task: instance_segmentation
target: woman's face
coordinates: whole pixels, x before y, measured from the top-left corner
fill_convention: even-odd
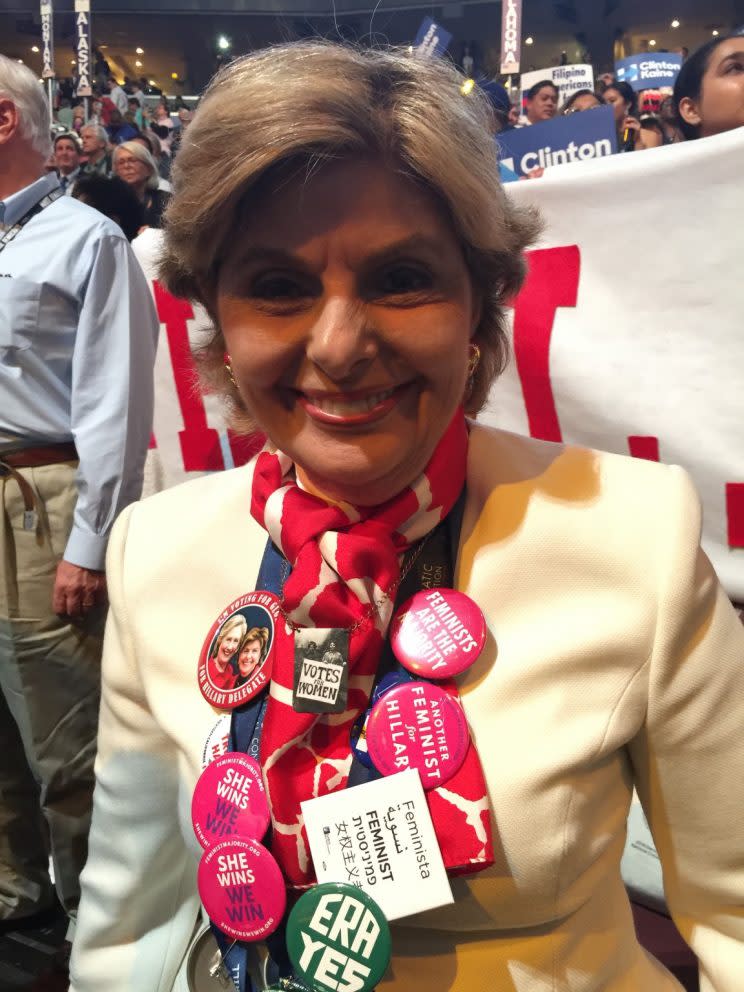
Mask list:
[[[681,101],[680,111],[689,122],[700,127],[701,136],[706,137],[744,126],[744,37],[736,37],[720,44],[712,54],[708,68],[704,76],[700,99],[696,101]]]
[[[570,108],[571,112],[579,112],[584,111],[598,107],[600,104],[599,100],[592,94],[583,94],[576,98]]]
[[[116,175],[131,185],[144,187],[150,174],[148,167],[136,157],[126,150],[122,149],[117,152],[115,160],[115,169]]]
[[[260,662],[261,658],[261,644],[259,640],[254,640],[247,643],[243,648],[239,655],[238,662],[239,674],[243,677],[248,677],[254,670]]]
[[[236,627],[226,632],[220,644],[217,656],[219,660],[222,664],[226,664],[231,659],[238,647],[241,637],[240,630]]]
[[[616,125],[619,126],[627,115],[629,108],[628,104],[620,92],[614,88],[610,87],[605,91],[604,96],[606,103],[612,106],[614,111]]]
[[[302,174],[248,207],[231,256],[219,271],[216,310],[240,393],[251,414],[268,437],[294,460],[303,482],[327,495],[371,506],[393,496],[422,472],[462,398],[466,384],[469,343],[480,313],[461,248],[447,217],[432,196],[411,181],[374,161],[331,162],[310,175]]]

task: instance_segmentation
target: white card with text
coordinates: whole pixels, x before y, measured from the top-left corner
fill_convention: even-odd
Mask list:
[[[390,921],[454,902],[418,771],[407,770],[400,773],[304,802],[301,805],[318,882],[343,882],[363,889],[374,898]]]

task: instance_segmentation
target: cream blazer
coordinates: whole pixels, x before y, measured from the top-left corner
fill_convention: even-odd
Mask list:
[[[454,884],[456,903],[394,925],[394,960],[379,992],[672,992],[681,986],[638,945],[619,869],[633,784],[638,788],[663,864],[667,899],[678,926],[701,960],[702,992],[742,992],[744,985],[744,631],[699,547],[700,508],[691,484],[682,469],[538,441],[476,426],[471,433],[465,510],[455,583],[481,606],[488,622],[489,640],[476,665],[460,679],[463,703],[487,774],[497,858],[492,869]],[[171,992],[201,910],[195,881],[200,850],[190,824],[190,799],[200,772],[204,744],[219,715],[200,695],[196,661],[208,630],[224,606],[253,587],[267,536],[249,514],[252,467],[248,466],[181,485],[129,508],[117,522],[107,559],[111,606],[106,639],[94,814],[71,968],[73,992]]]

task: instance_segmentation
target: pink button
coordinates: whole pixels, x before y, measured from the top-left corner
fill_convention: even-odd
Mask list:
[[[192,822],[196,836],[203,847],[208,848],[230,837],[257,839],[263,838],[269,823],[270,814],[259,764],[249,756],[240,753],[230,752],[207,765],[197,782],[192,801]]]
[[[394,617],[390,629],[390,639],[395,656],[406,669],[422,677],[434,679],[445,679],[460,674],[475,662],[483,648],[486,638],[486,626],[483,613],[474,601],[464,594],[455,590],[435,588],[418,592],[403,604]]]
[[[370,756],[376,767],[383,775],[390,775],[410,768],[419,770],[423,788],[430,789],[442,785],[456,773],[464,761],[469,743],[469,733],[465,717],[459,704],[440,687],[426,682],[414,681],[391,689],[373,706],[367,726],[367,743]]]
[[[280,923],[286,907],[286,895],[284,881],[280,868],[271,853],[260,842],[244,839],[223,841],[204,853],[199,865],[197,882],[200,898],[211,920],[226,934],[238,940],[252,941],[261,940],[276,930]]]

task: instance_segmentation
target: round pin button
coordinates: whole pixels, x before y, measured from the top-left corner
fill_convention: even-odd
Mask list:
[[[370,992],[385,974],[390,961],[392,945],[388,923],[380,907],[365,891],[345,883],[323,883],[305,893],[293,907],[287,922],[287,951],[297,974],[314,990],[354,989],[360,992]]]
[[[257,841],[241,838],[222,842],[204,852],[199,865],[197,881],[200,898],[209,917],[220,930],[237,940],[252,941],[263,939],[276,930],[280,923],[286,907],[286,894],[283,876],[277,862],[268,850]]]
[[[198,664],[198,684],[204,698],[216,708],[231,710],[249,701],[265,689],[271,678],[276,637],[284,636],[280,604],[277,597],[268,592],[251,592],[240,597],[228,605],[212,625],[203,645]]]
[[[270,813],[259,764],[249,756],[232,751],[210,763],[202,773],[197,783],[192,800],[192,822],[195,833],[201,845],[206,849],[230,837],[241,837],[249,839],[259,839],[264,836],[270,820]]]
[[[432,679],[445,679],[460,674],[475,662],[483,648],[486,638],[486,624],[482,611],[472,599],[459,591],[441,588],[418,591],[396,612],[390,627],[390,640],[395,656],[405,668],[417,675]]]
[[[424,789],[430,789],[442,785],[456,773],[464,761],[469,743],[469,733],[466,720],[460,705],[439,686],[423,681],[416,681],[390,689],[373,707],[367,726],[366,740],[369,754],[376,768],[385,776],[409,769],[418,769]]]

